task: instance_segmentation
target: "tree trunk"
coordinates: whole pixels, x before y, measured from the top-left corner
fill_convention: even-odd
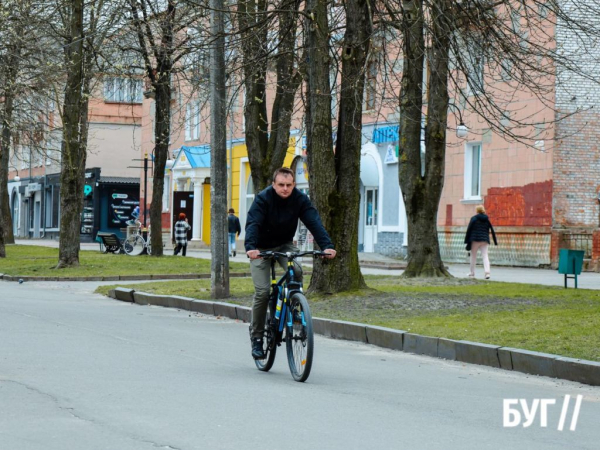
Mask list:
[[[283,0],[281,7],[282,11],[279,15],[279,42],[277,60],[277,84],[274,102],[271,113],[271,131],[269,139],[267,153],[270,166],[267,170],[266,179],[260,180],[265,187],[272,182],[272,175],[276,169],[282,166],[288,150],[290,141],[290,130],[295,98],[302,78],[299,72],[294,67],[296,57],[295,53],[298,23],[297,12],[299,5],[299,0]]]
[[[5,243],[12,244],[14,243],[13,225],[9,199],[8,184],[8,178],[12,129],[14,97],[10,88],[4,91],[4,103],[1,118],[0,155],[0,216],[3,227],[3,235]],[[10,87],[12,83],[7,84]]]
[[[448,78],[449,35],[447,23],[450,13],[448,0],[438,0],[438,9],[433,8],[432,51],[431,51],[428,112],[425,133],[425,175],[422,174],[420,143],[423,111],[422,86],[424,57],[426,52],[423,34],[424,24],[422,2],[403,2],[404,64],[400,102],[399,182],[401,186],[408,219],[408,263],[403,277],[450,277],[441,260],[437,230],[437,212],[444,181],[446,128],[447,124],[448,92],[447,78]]]
[[[148,76],[153,80],[153,87],[155,91],[156,110],[155,115],[155,136],[153,186],[152,199],[150,209],[150,219],[151,227],[155,230],[151,234],[152,257],[158,257],[163,256],[162,225],[162,201],[164,189],[164,175],[169,152],[169,147],[171,128],[171,101],[172,89],[171,80],[173,69],[174,35],[174,25],[176,6],[173,0],[169,0],[165,16],[161,23],[161,44],[157,60],[156,75],[147,63]]]
[[[5,242],[3,230],[3,226],[0,220],[0,258],[4,258],[6,257],[5,248]]]
[[[322,95],[331,92],[329,81],[330,64],[326,2],[318,0],[308,2],[309,14],[314,14],[314,22],[308,26],[308,97],[309,101],[307,146],[310,150],[308,154],[309,171],[311,180],[311,196],[334,243],[338,254],[334,261],[316,261],[309,292],[331,293],[366,287],[358,261],[359,182],[362,102],[364,86],[364,70],[371,32],[371,12],[365,0],[346,2],[346,33],[344,39],[340,112],[335,156],[333,150],[331,119],[331,95]]]
[[[267,3],[261,0],[254,2],[243,1],[238,2],[238,21],[242,31],[244,70],[246,93],[244,109],[246,143],[254,191],[259,192],[270,184],[273,172],[283,164],[289,145],[289,137],[295,96],[302,78],[294,70],[297,27],[297,16],[298,0],[283,0],[279,8],[279,40],[277,60],[277,87],[271,114],[270,134],[267,112],[266,81],[268,64],[270,57],[267,52]]]
[[[3,223],[5,243],[14,244],[13,221],[10,206],[10,201],[8,189],[8,178],[10,155],[10,150],[12,142],[14,104],[17,93],[17,79],[19,72],[19,68],[22,63],[21,59],[22,47],[22,43],[18,42],[13,45],[9,45],[7,48],[9,55],[2,68],[0,67],[2,74],[2,80],[3,84],[0,96],[4,99],[2,112],[0,114],[1,131],[0,140],[0,217]],[[20,36],[22,32],[23,27],[22,23],[18,22],[14,31],[16,36]]]
[[[266,11],[267,5],[264,0],[253,1],[241,0],[238,3],[238,16],[239,26],[242,31],[242,54],[244,69],[244,83],[246,91],[244,108],[246,144],[252,179],[255,193],[267,187],[263,180],[266,179],[270,162],[267,155],[268,139],[268,126],[266,100],[266,85],[267,57],[265,53],[265,42],[267,42]]]
[[[229,297],[229,269],[227,223],[227,157],[226,134],[226,94],[225,71],[225,50],[223,0],[211,0],[211,32],[213,39],[211,49],[210,90],[211,104],[211,254],[211,296],[218,299]]]
[[[63,114],[63,135],[61,169],[61,195],[60,204],[61,210],[59,244],[59,259],[57,268],[79,266],[80,234],[81,213],[83,206],[83,190],[85,178],[86,152],[88,120],[89,76],[86,72],[86,64],[83,23],[84,11],[84,0],[71,0],[70,37],[65,49],[67,76]]]
[[[156,107],[155,118],[156,122],[155,129],[154,167],[153,176],[153,185],[152,198],[150,208],[150,221],[151,227],[154,231],[151,234],[152,257],[158,257],[163,256],[162,225],[162,200],[164,188],[164,173],[168,156],[170,135],[171,97],[170,71],[163,67],[165,76],[161,77],[155,85],[155,95]]]

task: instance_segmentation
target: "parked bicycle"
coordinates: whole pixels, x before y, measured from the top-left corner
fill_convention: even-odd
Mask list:
[[[262,371],[269,371],[273,365],[278,347],[285,341],[289,368],[294,380],[304,382],[309,376],[312,366],[314,342],[312,318],[307,300],[303,293],[302,282],[296,279],[294,264],[297,258],[307,255],[318,257],[327,255],[322,251],[290,252],[284,253],[267,251],[259,253],[259,257],[271,260],[271,266],[272,282],[264,333],[264,343],[265,359],[255,361],[257,368]],[[287,270],[280,280],[276,282],[275,265],[277,257],[287,257]]]
[[[142,254],[145,248],[148,255],[151,255],[151,240],[150,231],[149,227],[146,240],[143,235],[142,225],[140,221],[136,219],[135,223],[136,231],[126,238],[123,243],[123,247],[126,254],[133,256],[137,256]]]

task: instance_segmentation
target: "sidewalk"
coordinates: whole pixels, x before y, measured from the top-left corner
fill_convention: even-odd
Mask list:
[[[495,281],[536,284],[564,287],[564,277],[555,270],[519,267],[494,266],[492,261],[491,280]],[[403,271],[400,267],[405,266],[405,261],[395,259],[374,253],[359,253],[359,258],[362,273],[366,275],[400,275]],[[584,272],[578,278],[578,288],[600,290],[600,273],[590,272]],[[58,240],[27,240],[17,239],[16,244],[21,245],[34,245],[58,248]],[[450,272],[453,276],[465,279],[469,271],[468,264],[452,264],[447,265]],[[210,251],[189,249],[186,255],[197,258],[210,259]],[[96,243],[81,243],[81,249],[88,251],[98,251],[100,246]],[[238,252],[237,257],[229,259],[238,262],[248,262],[244,252]],[[483,267],[479,266],[476,269],[476,279],[483,279]],[[166,244],[164,254],[173,255],[172,245]],[[574,280],[568,279],[568,288],[574,288]]]

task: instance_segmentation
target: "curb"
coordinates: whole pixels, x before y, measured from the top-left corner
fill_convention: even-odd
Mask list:
[[[507,370],[512,370],[528,374],[568,380],[600,387],[600,362],[591,361],[520,349],[467,341],[425,336],[394,329],[358,323],[319,318],[314,317],[313,322],[314,333],[337,339],[361,342],[384,348],[467,363],[487,366]],[[251,317],[251,308],[228,303],[199,300],[178,296],[165,296],[145,293],[123,288],[117,288],[109,291],[108,296],[117,300],[144,305],[169,307],[248,322]]]
[[[361,268],[370,268],[388,270],[406,270],[407,264],[398,263],[394,263],[380,262],[382,263],[366,261],[362,262],[358,261]]]
[[[31,276],[16,276],[0,274],[0,280],[9,281],[15,281],[23,280],[24,282],[29,281],[114,281],[135,281],[158,280],[156,281],[173,280],[200,279],[209,279],[211,274],[202,273],[200,274],[161,274],[109,276],[66,277]],[[236,272],[228,274],[230,278],[242,278],[251,276],[249,272]]]

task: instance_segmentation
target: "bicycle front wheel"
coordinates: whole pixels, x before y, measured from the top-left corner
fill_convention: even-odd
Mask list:
[[[271,304],[269,301],[265,325],[265,334],[263,342],[263,350],[265,354],[265,359],[259,360],[255,360],[255,364],[260,371],[268,372],[273,366],[276,354],[277,347],[276,338],[276,334],[274,330],[271,326],[272,318],[272,313]]]
[[[310,373],[312,365],[314,345],[314,340],[312,318],[306,297],[300,293],[294,293],[290,300],[290,309],[286,315],[286,327],[287,331],[286,342],[288,362],[291,373],[295,381],[304,382],[308,377]]]
[[[138,256],[143,252],[145,245],[143,238],[139,235],[132,235],[126,239],[123,245],[125,252],[129,255],[134,256]]]

